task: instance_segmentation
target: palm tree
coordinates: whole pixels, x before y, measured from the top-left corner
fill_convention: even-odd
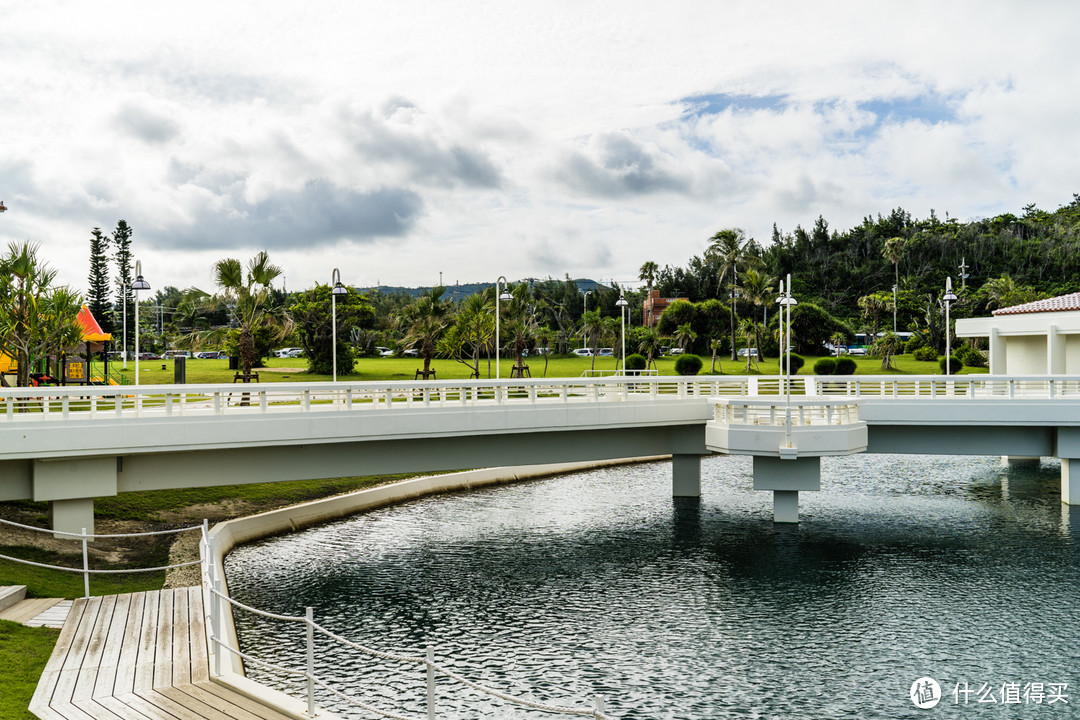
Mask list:
[[[762,324],[766,323],[764,309],[776,301],[775,283],[777,279],[763,271],[751,267],[743,272],[743,293],[746,300],[755,306],[763,308]],[[759,360],[763,360],[763,347],[758,345]]]
[[[238,259],[228,258],[218,261],[214,266],[215,281],[221,292],[215,300],[230,307],[239,326],[238,346],[240,363],[245,382],[250,378],[252,368],[258,360],[255,342],[255,332],[259,327],[273,325],[269,321],[268,302],[270,298],[271,283],[284,272],[281,268],[271,263],[267,251],[262,251],[248,262],[246,274]],[[283,336],[292,329],[285,321],[277,323],[278,335]]]
[[[511,371],[511,377],[522,377],[524,370],[524,354],[535,342],[535,335],[538,325],[529,287],[526,283],[520,283],[511,290],[511,298],[503,307],[503,313],[508,317],[502,328],[511,336],[516,362],[515,366]]]
[[[697,334],[688,322],[677,327],[676,331],[673,335],[673,339],[679,346],[684,353],[687,349],[697,338]]]
[[[638,351],[646,355],[647,361],[647,368],[654,367],[654,357],[658,355],[662,346],[662,340],[657,330],[651,327],[646,327],[640,331],[638,346]]]
[[[865,316],[871,324],[871,344],[875,343],[877,338],[877,332],[881,316],[886,313],[891,312],[895,306],[891,297],[882,293],[872,293],[874,294],[860,297],[857,302],[860,308],[862,308]]]
[[[717,361],[718,353],[722,343],[717,339],[712,339],[710,342],[710,349],[712,353],[712,359],[711,372],[715,374],[717,371]]]
[[[767,332],[765,326],[761,323],[755,321],[751,318],[746,318],[741,321],[739,325],[740,332],[746,340],[748,349],[746,367],[746,371],[750,371],[752,362],[756,363],[758,359],[757,355],[749,350],[754,349],[760,350]]]
[[[742,230],[737,228],[731,228],[719,231],[710,238],[710,244],[706,250],[705,256],[717,259],[720,263],[719,283],[722,288],[726,278],[730,276],[731,280],[729,284],[730,294],[731,361],[737,360],[736,348],[736,309],[735,294],[737,265],[745,259],[748,242]]]
[[[471,295],[462,302],[452,325],[444,335],[441,349],[447,355],[455,357],[458,361],[471,368],[470,376],[479,379],[480,353],[489,347],[494,333],[493,303],[489,293],[482,292]]]
[[[448,328],[451,308],[450,301],[442,299],[446,287],[436,287],[418,298],[415,302],[405,307],[399,313],[395,324],[404,329],[405,335],[403,342],[406,348],[417,349],[424,362],[422,373],[425,380],[435,374],[430,368],[431,362],[436,353],[439,342]]]
[[[898,263],[903,258],[906,251],[906,239],[899,237],[891,237],[884,242],[882,254],[885,259],[894,264],[894,284],[899,289],[898,270]]]
[[[898,334],[889,332],[877,341],[877,349],[882,355],[881,370],[895,369],[892,363],[892,359],[894,355],[902,354],[904,350],[904,345]]]
[[[29,386],[31,368],[41,356],[51,353],[63,354],[75,348],[80,341],[82,332],[77,317],[82,304],[82,297],[65,286],[50,287],[56,273],[37,258],[37,246],[29,242],[18,244],[13,242],[8,245],[8,254],[0,259],[0,353],[17,361],[17,385]]]
[[[595,370],[595,361],[599,346],[606,329],[606,324],[598,310],[586,311],[582,316],[581,321],[581,327],[586,345],[591,350],[592,356],[591,370]]]

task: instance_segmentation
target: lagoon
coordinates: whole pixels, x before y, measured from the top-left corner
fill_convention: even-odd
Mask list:
[[[701,500],[671,499],[668,462],[604,469],[414,501],[236,549],[226,561],[231,593],[239,601],[274,612],[301,615],[310,604],[317,620],[353,641],[417,655],[431,643],[439,659],[473,680],[554,702],[584,706],[598,693],[616,718],[772,718],[1069,717],[1080,701],[1080,511],[1060,504],[1057,461],[1034,467],[1001,468],[994,458],[863,455],[822,460],[822,492],[802,494],[799,526],[773,525],[770,494],[752,492],[750,458],[714,457],[703,460]],[[423,715],[423,673],[412,666],[385,668],[321,644],[318,672],[380,707]],[[302,631],[237,613],[238,629],[245,651],[301,667]],[[439,717],[551,717],[465,696],[439,683]],[[913,682],[923,676],[938,680],[942,696],[935,710],[920,710],[908,696]],[[302,685],[250,667],[253,679],[301,695]],[[324,694],[318,702],[346,717],[369,717]]]

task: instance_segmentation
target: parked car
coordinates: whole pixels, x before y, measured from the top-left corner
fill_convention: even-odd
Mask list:
[[[394,355],[394,351],[390,348],[381,346],[374,347],[375,356],[384,357],[390,357]]]
[[[275,356],[279,358],[297,357],[298,356],[291,353],[298,352],[302,352],[302,348],[291,347],[289,348],[282,348],[274,351]]]
[[[138,357],[142,360],[158,360],[162,359],[158,354],[151,352],[141,352]]]
[[[612,357],[614,353],[613,352],[613,348],[600,348],[598,352],[598,356],[603,357]]]
[[[747,357],[752,355],[754,358],[758,357],[758,352],[757,348],[740,348],[738,351],[738,357]]]
[[[591,357],[593,354],[590,348],[577,348],[572,351],[572,354],[579,357]]]
[[[667,354],[671,356],[679,355],[684,354],[684,350],[681,348],[672,348],[668,350]]]
[[[291,348],[286,357],[290,358],[294,358],[303,357],[304,353],[303,349],[299,348]]]
[[[201,351],[194,354],[194,358],[199,359],[217,359],[220,357],[225,357],[224,353],[217,351]]]
[[[164,359],[185,358],[192,358],[192,353],[188,351],[183,351],[169,350],[164,354]]]
[[[867,353],[867,349],[864,347],[850,347],[846,353],[850,355],[861,356],[865,356]]]
[[[418,357],[419,355],[418,351],[414,348],[410,348],[403,351],[402,355],[409,357]]]

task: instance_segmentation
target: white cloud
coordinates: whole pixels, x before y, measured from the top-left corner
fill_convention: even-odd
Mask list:
[[[1029,201],[1052,208],[1080,190],[1078,112],[1080,108],[1080,52],[1073,38],[1080,7],[1061,1],[1023,7],[1010,2],[816,3],[518,3],[475,4],[327,2],[309,6],[195,1],[181,5],[33,3],[6,12],[0,59],[9,70],[0,102],[4,156],[0,161],[0,196],[9,207],[0,224],[11,239],[37,238],[68,283],[85,285],[88,229],[126,219],[135,228],[135,250],[162,285],[208,285],[212,261],[269,248],[295,288],[326,281],[327,269],[342,265],[358,283],[418,284],[443,276],[464,281],[565,273],[632,280],[644,259],[682,265],[719,227],[735,225],[764,240],[775,222],[787,230],[823,215],[837,229],[895,207],[965,217],[1018,209]],[[687,98],[746,98],[743,106],[688,112]]]

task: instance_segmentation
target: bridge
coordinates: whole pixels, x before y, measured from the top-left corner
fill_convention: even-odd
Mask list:
[[[754,455],[755,488],[772,491],[777,521],[798,521],[798,492],[819,489],[819,457],[857,452],[1007,456],[1013,460],[1050,456],[1062,458],[1062,502],[1080,505],[1080,479],[1070,479],[1070,460],[1080,458],[1080,376],[915,376],[795,376],[788,387],[776,376],[624,377],[412,382],[300,383],[102,387],[17,388],[0,391],[0,500],[48,501],[53,530],[93,533],[93,499],[123,492],[392,473],[431,472],[508,465],[525,465],[671,455],[673,496],[700,495],[700,457],[714,452]]]

